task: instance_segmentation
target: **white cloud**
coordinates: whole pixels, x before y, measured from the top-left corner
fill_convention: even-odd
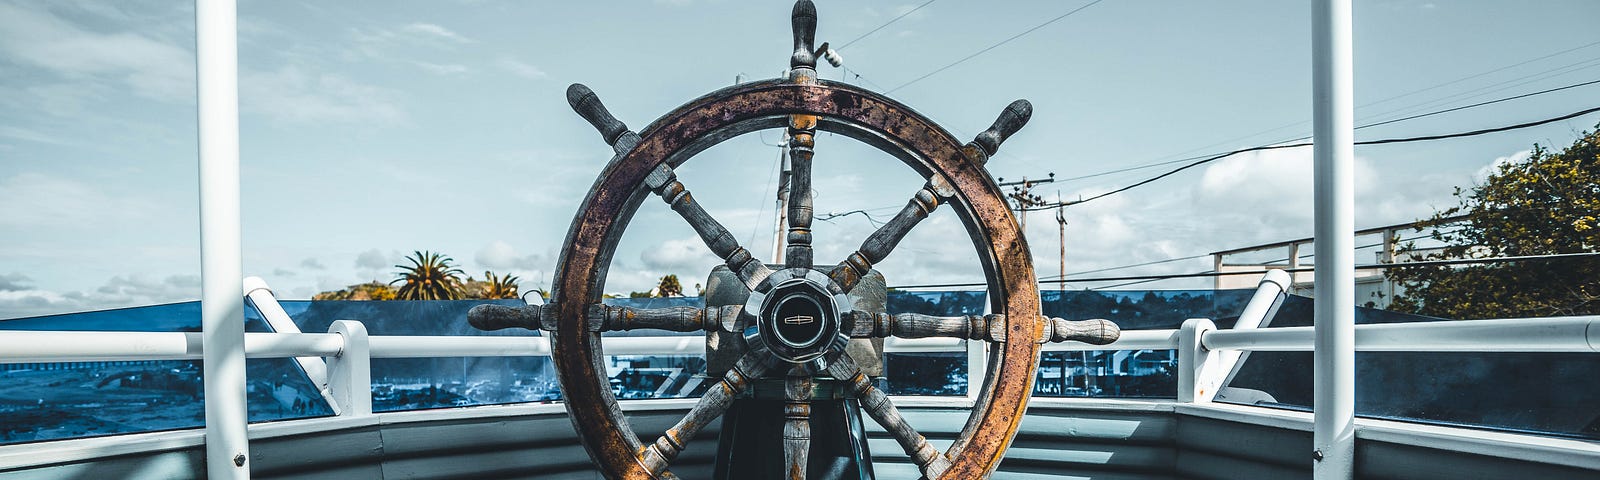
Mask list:
[[[1314,200],[1312,148],[1307,147],[1251,152],[1226,158],[1206,167],[1199,182],[1195,199],[1203,206],[1209,206],[1218,211],[1237,211],[1248,214],[1277,217],[1281,219],[1311,219]],[[1354,178],[1358,197],[1371,192],[1380,180],[1376,170],[1366,157],[1356,157],[1354,167]]]
[[[704,272],[721,262],[697,236],[664,241],[653,247],[641,250],[639,258],[646,268],[657,271],[672,272]]]
[[[521,61],[511,57],[502,57],[495,63],[501,68],[515,75],[532,80],[537,80],[545,78],[549,75],[541,69],[533,65]]]
[[[175,275],[159,278],[144,274],[115,275],[93,291],[74,291],[60,292],[38,289],[0,290],[0,318],[12,318],[134,306],[138,306],[196,300],[200,293],[200,277],[196,275]]]
[[[65,144],[65,142],[52,136],[29,129],[18,127],[0,125],[0,136],[21,140],[40,143],[57,144]]]
[[[557,253],[553,248],[542,255],[538,253],[525,255],[521,254],[510,244],[501,240],[494,240],[476,252],[474,259],[479,266],[503,275],[517,275],[522,285],[532,285],[543,288],[549,278],[546,272],[553,272]]]
[[[282,121],[317,123],[371,123],[390,124],[405,121],[406,113],[399,105],[402,95],[397,91],[364,84],[339,74],[308,72],[297,66],[289,65],[272,72],[246,72],[241,79],[241,103],[245,111],[261,114]]]
[[[468,72],[468,67],[458,64],[440,64],[418,61],[413,62],[413,64],[427,72],[437,75],[447,76],[452,75],[460,75]]]
[[[139,33],[129,32],[95,32],[43,9],[32,9],[13,4],[0,3],[0,51],[8,59],[47,70],[69,80],[88,80],[123,84],[139,95],[164,101],[191,102],[194,97],[194,55],[186,48]]]
[[[1497,157],[1489,164],[1477,170],[1473,176],[1474,183],[1481,183],[1487,180],[1493,174],[1498,173],[1499,169],[1502,165],[1519,163],[1524,162],[1531,157],[1532,150],[1522,150],[1506,156]]]
[[[420,36],[446,40],[456,43],[473,43],[474,41],[451,30],[435,24],[419,22],[407,25],[401,28],[402,31]]]
[[[22,173],[0,180],[0,205],[28,207],[0,209],[0,227],[40,227],[45,226],[90,229],[107,224],[147,218],[149,212],[157,211],[155,204],[147,199],[109,193],[105,188],[95,188],[85,183],[37,173]],[[117,208],[106,208],[113,204]]]
[[[327,267],[314,257],[309,257],[302,260],[299,264],[301,267],[314,270],[326,270]]]

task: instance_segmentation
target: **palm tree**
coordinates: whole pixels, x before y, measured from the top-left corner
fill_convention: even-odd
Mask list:
[[[520,280],[517,276],[513,275],[497,276],[490,271],[485,271],[485,281],[484,298],[491,299],[519,299],[518,284]]]
[[[412,265],[396,265],[398,278],[390,283],[403,283],[397,293],[400,300],[452,300],[460,298],[462,271],[454,266],[452,258],[429,251],[416,251],[413,256],[405,257]]]

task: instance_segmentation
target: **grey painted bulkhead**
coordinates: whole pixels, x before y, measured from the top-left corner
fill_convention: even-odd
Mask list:
[[[1310,478],[1310,428],[1192,414],[1166,402],[1133,402],[1074,406],[1042,401],[1031,407],[995,479],[1263,479]],[[251,440],[252,468],[255,478],[402,479],[531,478],[552,479],[598,479],[564,414],[544,409],[542,413],[506,414],[503,407],[478,407],[429,413],[379,414],[373,421],[305,433],[276,434]],[[1358,439],[1358,479],[1567,478],[1600,478],[1600,470],[1432,447],[1423,442]],[[191,436],[187,445],[141,449],[55,464],[0,468],[0,480],[26,479],[197,478],[204,476],[203,447]],[[909,421],[940,448],[948,447],[966,420],[966,409],[918,406],[910,401],[903,409]],[[916,478],[916,469],[884,430],[867,421],[875,469],[880,479]],[[672,468],[683,478],[708,478],[719,425],[714,423],[700,433]],[[642,438],[653,438],[684,414],[686,407],[629,412],[630,421]],[[275,425],[279,430],[292,431],[291,425]],[[477,415],[499,408],[501,413]],[[141,442],[137,434],[128,441]]]

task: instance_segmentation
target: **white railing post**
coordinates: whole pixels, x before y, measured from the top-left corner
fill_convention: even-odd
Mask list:
[[[240,220],[236,6],[234,0],[196,0],[196,27],[200,229],[203,390],[207,473],[210,479],[249,479],[244,329],[243,314],[241,225]]]
[[[341,407],[340,416],[363,416],[372,414],[371,378],[369,337],[366,328],[361,322],[350,320],[337,320],[330,325],[329,332],[340,334],[343,338],[343,348],[337,356],[327,359],[329,374],[329,385],[336,401]]]
[[[1268,271],[1259,282],[1257,289],[1251,298],[1246,304],[1231,331],[1241,331],[1258,329],[1268,322],[1268,316],[1272,314],[1281,297],[1288,292],[1293,283],[1293,275],[1282,270],[1273,269]],[[1197,398],[1196,402],[1204,403],[1213,401],[1218,393],[1233,379],[1239,368],[1251,353],[1241,350],[1223,350],[1218,355],[1216,372],[1221,376],[1214,379],[1206,379],[1215,381],[1201,398]],[[1200,338],[1202,345],[1210,348],[1205,338]],[[1291,249],[1291,255],[1297,254],[1297,249]]]
[[[1209,402],[1214,396],[1221,378],[1228,372],[1220,368],[1220,354],[1204,347],[1202,340],[1205,334],[1216,329],[1215,324],[1209,319],[1198,318],[1186,320],[1179,329],[1178,360],[1178,385],[1177,389],[1178,401],[1186,403],[1200,403]]]
[[[1353,477],[1355,448],[1354,397],[1355,372],[1354,311],[1354,161],[1352,0],[1312,0],[1314,205],[1315,273],[1313,440],[1313,477],[1318,480],[1345,480]]]
[[[259,277],[252,276],[244,279],[242,283],[245,294],[274,333],[303,333],[278,302],[270,287]],[[335,415],[340,415],[341,409],[329,388],[327,368],[326,362],[320,357],[308,356],[294,358],[312,384],[317,387],[319,392]]]

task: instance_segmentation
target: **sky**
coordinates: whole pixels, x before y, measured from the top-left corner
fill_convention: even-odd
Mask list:
[[[566,228],[611,150],[565,103],[565,87],[577,81],[592,87],[617,117],[636,129],[689,100],[737,81],[781,76],[790,52],[789,2],[692,0],[623,2],[405,1],[312,2],[244,0],[238,5],[244,272],[264,279],[281,298],[296,299],[366,281],[390,281],[405,255],[417,250],[442,251],[469,274],[513,273],[525,289],[547,288]],[[1160,173],[1175,165],[1096,175],[1135,166],[1293,139],[1311,134],[1310,2],[1106,0],[1041,26],[1090,2],[821,1],[817,39],[837,46],[846,69],[821,66],[821,75],[887,93],[969,140],[1014,98],[1032,101],[1035,115],[987,166],[996,178],[1063,178],[1033,191],[1049,199],[1089,197]],[[0,319],[198,299],[199,269],[193,4],[181,1],[0,1]],[[1355,89],[1358,124],[1600,79],[1600,2],[1581,0],[1535,2],[1361,0],[1355,1]],[[1123,193],[1065,209],[1066,271],[1078,273],[1312,236],[1311,150],[1298,148],[1235,156]],[[1357,148],[1357,228],[1413,221],[1455,204],[1454,190],[1478,182],[1495,163],[1525,157],[1534,143],[1562,148],[1600,121],[1592,115],[1533,128],[1464,139]],[[816,141],[815,193],[818,215],[864,209],[873,215],[839,216],[815,225],[818,263],[840,261],[919,188],[924,180],[892,157],[840,136],[823,133]],[[770,253],[779,131],[740,136],[701,153],[678,171],[698,199],[753,252]],[[688,226],[660,201],[647,201],[630,225],[611,266],[606,292],[648,290],[663,274],[679,274],[689,292],[717,262]],[[879,268],[893,285],[982,281],[973,248],[948,208],[925,220]],[[1554,117],[1600,104],[1598,84],[1357,131],[1358,141],[1465,131]],[[1026,229],[1039,275],[1057,274],[1060,229],[1051,212],[1034,212]],[[1197,272],[1212,268],[1210,257],[1107,271],[1098,275]],[[1136,288],[1205,288],[1209,279],[1142,284]],[[954,63],[1037,26],[1019,38]],[[1107,285],[1069,281],[1068,289]]]

